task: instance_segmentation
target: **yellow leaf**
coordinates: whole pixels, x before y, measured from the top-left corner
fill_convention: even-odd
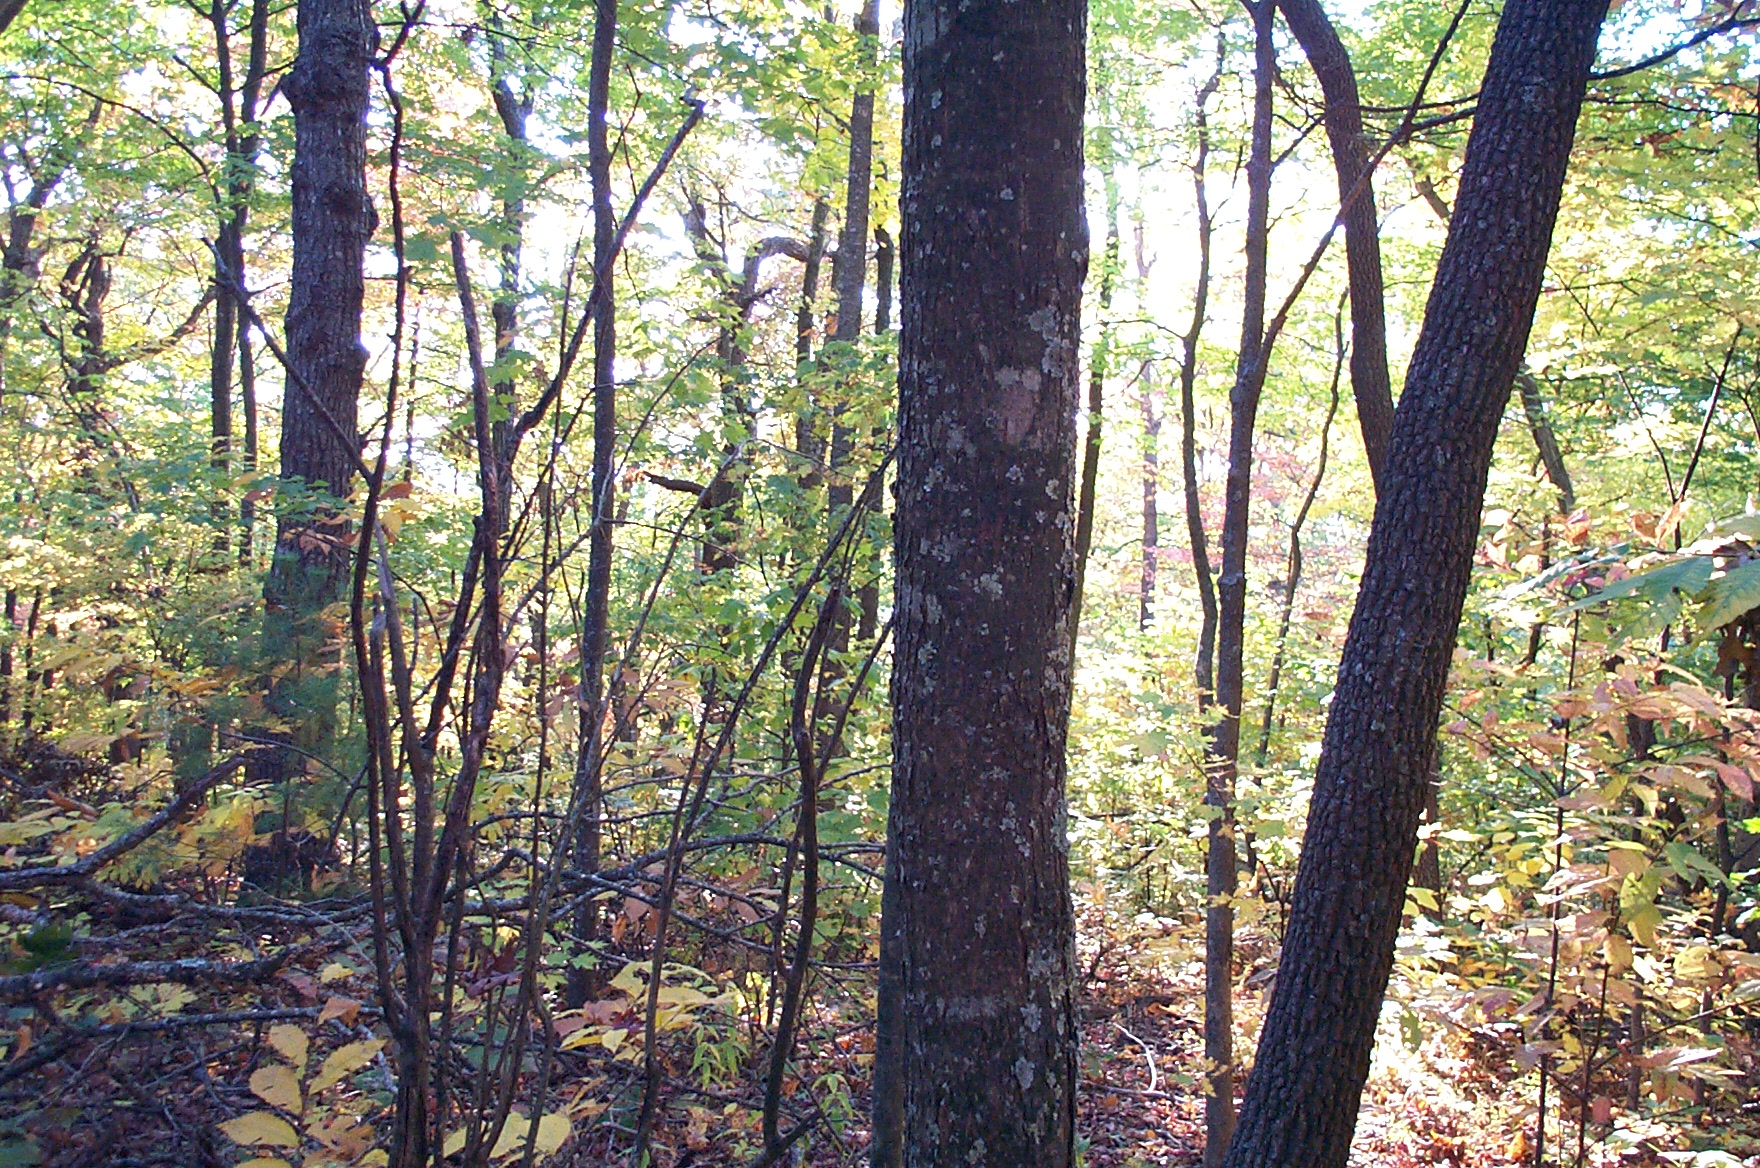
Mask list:
[[[1654,947],[1657,928],[1662,924],[1662,915],[1654,904],[1646,904],[1630,915],[1627,921],[1628,928],[1634,939],[1647,947]]]
[[[375,1149],[370,1152],[356,1164],[354,1168],[384,1168],[389,1162],[388,1153],[382,1149]]]
[[[555,1154],[567,1140],[572,1130],[571,1122],[563,1112],[551,1112],[539,1118],[534,1144],[535,1158],[541,1161]],[[510,1116],[490,1155],[492,1159],[507,1158],[524,1152],[530,1127],[529,1118],[515,1111]]]
[[[327,1057],[318,1075],[309,1086],[309,1090],[313,1095],[340,1081],[346,1076],[369,1063],[384,1046],[384,1040],[372,1039],[349,1044],[337,1049]]]
[[[645,967],[640,966],[635,962],[629,962],[608,984],[610,988],[618,990],[632,998],[646,992]]]
[[[306,1033],[299,1027],[287,1023],[270,1028],[268,1037],[271,1044],[276,1050],[292,1063],[297,1071],[303,1072],[307,1062],[309,1043]]]
[[[262,1067],[251,1075],[249,1083],[252,1092],[269,1104],[287,1111],[297,1113],[301,1110],[301,1095],[297,1076],[290,1068],[283,1066]]]
[[[463,1150],[466,1142],[467,1134],[465,1130],[460,1128],[448,1135],[443,1143],[442,1152],[443,1157],[450,1158]]]
[[[352,970],[338,962],[331,962],[323,967],[319,974],[319,982],[326,983],[345,979],[353,975]]]
[[[614,1029],[605,1031],[599,1038],[600,1044],[608,1051],[615,1054],[627,1036],[628,1031],[624,1029]]]
[[[236,1168],[293,1168],[288,1162],[280,1158],[266,1157],[255,1157],[236,1166]]]
[[[220,1130],[235,1143],[243,1145],[268,1145],[297,1148],[300,1142],[295,1131],[284,1119],[270,1112],[260,1111],[250,1113],[225,1122],[219,1125]]]
[[[1609,973],[1615,977],[1631,967],[1633,955],[1630,943],[1624,937],[1611,933],[1607,938],[1605,944],[1606,957],[1609,964]]]

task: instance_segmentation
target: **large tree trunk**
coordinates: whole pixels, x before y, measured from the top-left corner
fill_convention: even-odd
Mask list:
[[[884,890],[873,1157],[884,1168],[977,1164],[1065,1168],[1072,1163],[1077,1075],[1076,975],[1063,790],[1070,676],[1068,627],[1074,581],[1072,507],[1082,288],[1088,244],[1083,202],[1084,2],[1073,0],[1027,4],[910,0],[905,7],[900,398],[893,774]]]
[[[1378,237],[1379,227],[1372,180],[1369,176],[1370,150],[1364,131],[1356,76],[1348,53],[1319,0],[1276,0],[1320,83],[1325,103],[1323,118],[1332,152],[1343,211],[1352,325],[1351,378],[1364,445],[1373,480],[1380,483],[1394,412],[1387,358],[1383,276]]]
[[[281,89],[294,109],[296,141],[292,173],[293,264],[286,327],[286,352],[291,369],[284,392],[279,474],[335,496],[346,495],[359,458],[357,427],[358,401],[367,354],[360,338],[364,248],[377,222],[365,178],[369,70],[378,39],[370,5],[361,0],[302,0],[298,12],[299,54]],[[348,560],[336,528],[316,525],[312,516],[284,515],[278,524],[275,558],[264,592],[270,603],[305,614],[339,598]]]
[[[1346,1162],[1398,929],[1435,745],[1436,724],[1469,578],[1493,443],[1525,345],[1537,300],[1579,109],[1607,0],[1512,0],[1505,8],[1490,57],[1463,169],[1460,195],[1396,416],[1358,599],[1338,672],[1283,954],[1228,1168],[1330,1168]]]
[[[364,248],[376,222],[365,179],[369,70],[378,39],[369,4],[362,0],[302,0],[298,12],[299,53],[281,88],[295,111],[295,154],[292,166],[292,273],[285,327],[288,369],[283,396],[279,475],[334,497],[346,496],[360,456],[356,413],[367,353],[360,339]],[[340,514],[321,504],[311,509],[281,509],[273,559],[265,584],[264,650],[267,661],[295,664],[276,680],[265,700],[270,713],[292,724],[291,744],[306,751],[326,750],[333,734],[337,685],[328,629],[317,618],[322,609],[342,597],[350,559]],[[292,751],[264,752],[252,765],[257,779],[280,780],[304,768]]]

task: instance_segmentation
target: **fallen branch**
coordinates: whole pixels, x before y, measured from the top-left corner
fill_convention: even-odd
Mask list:
[[[245,759],[241,756],[225,761],[196,780],[161,811],[114,840],[73,864],[53,867],[37,866],[0,873],[0,891],[79,882],[109,863],[133,850],[191,809],[222,778],[245,765]]]

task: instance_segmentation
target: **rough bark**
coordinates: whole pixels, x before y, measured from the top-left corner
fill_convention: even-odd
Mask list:
[[[286,321],[286,356],[292,369],[284,393],[280,447],[280,475],[334,496],[346,495],[358,460],[357,411],[366,353],[360,337],[364,248],[377,222],[365,178],[369,70],[378,39],[370,5],[361,0],[302,0],[298,12],[299,53],[281,88],[295,112],[295,153],[292,168],[292,272]],[[271,605],[306,613],[340,597],[348,559],[335,530],[317,527],[313,516],[284,513],[278,522],[275,559],[264,590]]]
[[[281,87],[295,113],[295,152],[291,172],[293,258],[285,331],[288,368],[283,394],[279,476],[333,498],[347,495],[360,455],[356,413],[367,353],[360,339],[364,248],[376,222],[366,182],[366,116],[370,98],[369,71],[378,40],[370,6],[363,0],[302,0],[297,17],[299,52]],[[322,609],[342,597],[350,560],[342,516],[320,502],[311,509],[281,508],[273,558],[264,586],[266,609],[263,646],[267,661],[295,663],[273,683],[265,703],[270,713],[294,724],[292,744],[307,750],[322,749],[332,735],[336,697],[335,671],[327,663],[329,632],[316,618]],[[293,751],[271,751],[253,760],[253,778],[272,781],[297,772],[304,764]]]
[[[3,34],[25,7],[26,0],[0,0],[0,34]]]
[[[1352,326],[1351,379],[1365,450],[1374,481],[1380,484],[1394,412],[1387,356],[1383,274],[1379,245],[1379,227],[1372,180],[1363,177],[1370,165],[1371,149],[1364,132],[1356,75],[1350,57],[1319,0],[1277,0],[1286,22],[1307,57],[1321,87],[1324,100],[1323,119],[1332,153],[1343,210]]]
[[[1088,248],[1083,202],[1084,4],[1079,0],[1031,4],[912,0],[905,6],[900,397],[893,773],[883,907],[873,1158],[883,1168],[923,1168],[946,1164],[1067,1168],[1074,1160],[1077,1018],[1064,796],[1073,564],[1074,419],[1079,391],[1080,302]]]
[[[1435,744],[1435,728],[1470,572],[1493,442],[1524,349],[1538,295],[1578,113],[1607,0],[1512,0],[1505,8],[1492,49],[1463,169],[1461,191],[1396,416],[1362,580],[1327,725],[1282,960],[1227,1168],[1333,1168],[1346,1162],[1398,928]]]
[[[1233,800],[1238,767],[1244,694],[1244,654],[1247,547],[1250,533],[1251,483],[1257,415],[1264,377],[1274,75],[1276,70],[1272,0],[1247,5],[1254,22],[1254,96],[1251,138],[1246,170],[1248,190],[1242,328],[1230,398],[1231,431],[1221,536],[1221,570],[1218,580],[1216,712],[1206,759],[1206,813],[1209,818],[1206,857],[1205,1061],[1207,1070],[1205,1165],[1220,1165],[1234,1131],[1233,966],[1234,912],[1232,901],[1238,882]]]

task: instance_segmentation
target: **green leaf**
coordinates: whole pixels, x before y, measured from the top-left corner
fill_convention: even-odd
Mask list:
[[[1700,628],[1707,631],[1720,628],[1754,608],[1760,607],[1760,559],[1754,559],[1732,568],[1710,582],[1704,593],[1705,602],[1699,613],[1698,622]]]
[[[1693,555],[1665,561],[1609,584],[1594,594],[1565,607],[1564,612],[1578,611],[1613,599],[1634,598],[1652,604],[1663,602],[1676,590],[1692,595],[1698,594],[1710,581],[1714,566],[1711,557]]]

